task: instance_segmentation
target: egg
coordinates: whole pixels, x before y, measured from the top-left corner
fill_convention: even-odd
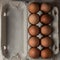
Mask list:
[[[41,40],[41,45],[44,47],[48,47],[52,46],[52,39],[49,37],[43,37]]]
[[[46,36],[47,35],[51,34],[52,30],[52,28],[50,26],[46,25],[45,25],[41,27],[41,33]]]
[[[52,51],[48,48],[46,48],[42,50],[41,52],[41,56],[44,60],[45,59],[52,57]]]
[[[48,13],[51,9],[51,5],[47,3],[42,3],[40,7],[41,11],[42,11],[46,13]]]
[[[40,50],[37,48],[30,48],[29,52],[28,53],[30,57],[35,59],[40,57]]]
[[[32,47],[38,47],[40,45],[39,38],[37,37],[30,37],[28,44]]]
[[[39,4],[35,2],[33,2],[29,4],[28,7],[28,11],[31,13],[37,13],[39,10]]]
[[[34,25],[38,23],[39,21],[39,15],[37,14],[31,14],[29,17],[29,22]]]
[[[47,14],[43,14],[40,19],[40,20],[43,24],[47,24],[51,23],[52,19],[52,17],[51,16]]]
[[[28,31],[31,36],[35,36],[39,34],[39,30],[38,26],[31,25],[28,30]]]

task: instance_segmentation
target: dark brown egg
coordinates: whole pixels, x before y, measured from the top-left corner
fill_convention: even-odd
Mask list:
[[[39,38],[37,37],[31,37],[29,40],[28,44],[32,47],[38,47],[40,45]]]
[[[39,15],[37,14],[31,14],[29,17],[29,22],[32,24],[37,24],[39,21]]]
[[[52,39],[49,37],[45,37],[41,39],[41,45],[44,47],[50,47],[52,44]]]
[[[46,25],[45,25],[41,27],[41,32],[43,35],[47,35],[51,34],[52,30],[50,26]]]
[[[34,58],[39,58],[40,56],[40,50],[37,48],[32,48],[28,51],[30,52],[28,53],[30,57],[36,59]]]
[[[49,15],[47,14],[45,14],[41,16],[41,20],[40,20],[42,23],[47,24],[51,23],[52,19],[53,18]]]
[[[42,50],[41,53],[41,57],[45,59],[52,57],[52,51],[48,48],[46,48]]]
[[[51,9],[51,5],[47,3],[42,3],[40,8],[42,9],[40,10],[46,13],[48,13]]]
[[[38,26],[33,26],[31,25],[28,30],[30,35],[35,36],[39,34],[39,30]]]
[[[34,3],[29,4],[28,9],[30,13],[37,13],[39,10],[39,4],[35,3],[37,2],[32,2]]]

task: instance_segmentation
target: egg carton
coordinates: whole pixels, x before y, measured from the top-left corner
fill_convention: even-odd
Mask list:
[[[1,43],[1,48],[0,46],[1,50],[2,54],[1,52],[2,60],[41,60],[39,59],[44,60],[40,58],[38,59],[33,59],[29,57],[28,52],[30,48],[28,44],[28,40],[30,36],[28,33],[28,29],[30,25],[28,21],[28,18],[30,13],[28,11],[27,7],[30,2],[31,4],[31,2],[17,1],[14,1],[10,2],[6,3],[8,4],[2,5],[1,4],[0,14],[1,20],[0,18],[1,23],[1,27],[0,25],[1,31],[1,40],[0,38],[1,42],[0,45]],[[54,6],[51,12],[54,18],[54,22],[51,24],[50,25],[55,28],[54,32],[52,34],[54,40],[54,44],[52,48],[53,51],[55,55],[59,53],[59,36],[58,32],[59,34],[58,25],[58,16],[59,10],[58,12],[58,7]],[[55,58],[51,57],[53,58],[51,58],[47,60],[52,60]],[[36,24],[39,26],[41,26],[41,23],[38,23],[40,24]],[[38,13],[41,14],[41,12]],[[39,37],[41,36],[40,34]],[[56,11],[56,15],[55,13]],[[40,46],[39,48],[41,48]]]

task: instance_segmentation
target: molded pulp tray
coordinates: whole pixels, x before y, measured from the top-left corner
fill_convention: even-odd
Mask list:
[[[29,13],[27,9],[27,7],[28,3],[20,1],[19,2],[15,1],[16,2],[9,2],[8,5],[6,5],[2,6],[1,17],[1,21],[2,27],[1,25],[2,31],[1,37],[2,35],[1,42],[2,52],[3,60],[41,60],[39,59],[43,60],[45,60],[40,58],[38,59],[31,59],[28,55],[28,51],[30,47],[28,45],[28,41],[29,35],[27,29],[28,31],[29,22],[28,24],[28,19]],[[53,28],[54,26],[54,32],[52,34],[53,37],[52,37],[54,40],[54,44],[52,48],[52,49],[54,53],[54,54],[58,54],[59,50],[59,43],[58,28],[58,8],[54,6],[51,13],[53,15],[54,19],[54,21],[51,25]],[[53,60],[53,56],[52,58],[46,60]],[[54,12],[56,12],[56,16],[55,13]],[[39,48],[41,48],[40,46]],[[40,15],[40,12],[39,13]]]

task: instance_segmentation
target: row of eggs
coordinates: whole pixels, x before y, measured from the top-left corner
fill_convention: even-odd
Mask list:
[[[50,4],[46,3],[38,4],[40,3],[33,2],[29,4],[28,7],[28,11],[32,14],[29,15],[28,20],[31,25],[28,29],[28,31],[31,36],[29,39],[28,43],[31,48],[30,49],[28,53],[31,58],[39,58],[41,56],[43,58],[50,58],[52,56],[52,52],[51,49],[47,48],[51,46],[52,46],[53,42],[52,39],[47,35],[50,35],[52,32],[52,28],[47,24],[50,24],[51,23],[53,19],[51,18],[53,17],[48,14],[47,13],[51,11],[52,8]],[[43,37],[40,39],[36,36],[40,33],[46,37]],[[39,27],[35,25],[39,23],[40,21],[43,25],[40,27]],[[40,16],[37,14],[40,10],[41,11],[45,14],[43,14]],[[36,48],[40,46],[40,45],[44,47],[45,48],[41,50],[38,48]]]

